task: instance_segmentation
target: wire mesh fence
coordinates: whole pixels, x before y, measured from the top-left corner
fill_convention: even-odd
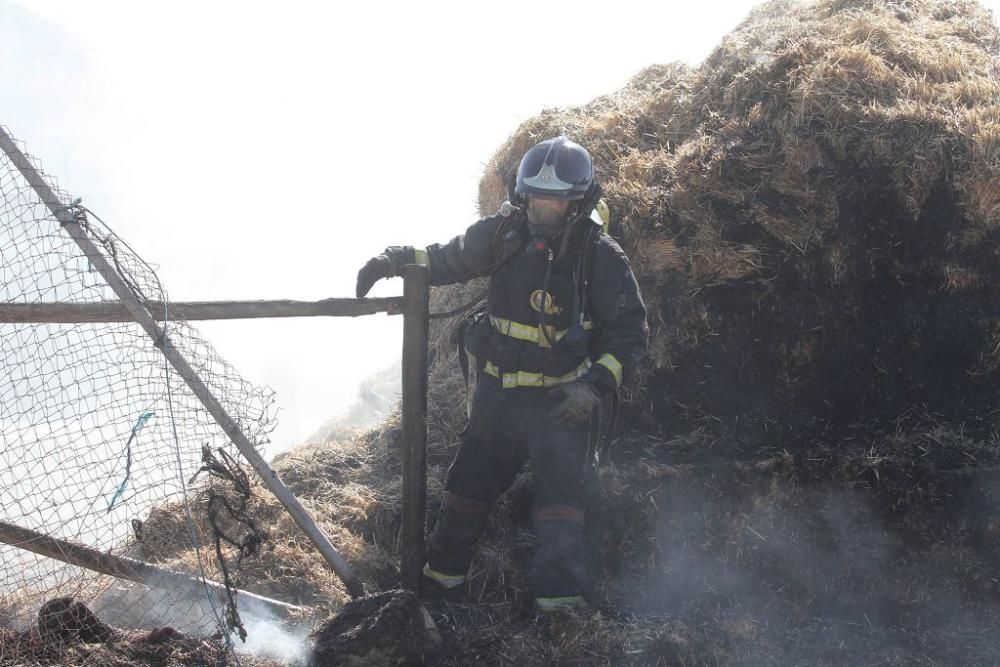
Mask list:
[[[226,434],[166,360],[155,343],[137,323],[36,324],[0,323],[0,515],[2,522],[90,547],[100,552],[146,559],[161,558],[148,547],[157,541],[146,521],[155,507],[186,514],[195,506],[186,500],[189,483],[205,463],[203,453],[212,453],[215,463],[238,457]],[[83,602],[106,623],[137,629],[168,625],[191,633],[205,633],[225,624],[225,610],[215,597],[177,588],[137,584],[82,569],[0,543],[0,628],[17,629],[35,622],[40,606],[53,599],[71,597]],[[0,151],[0,303],[22,304],[118,302],[118,298],[7,155]],[[259,447],[276,424],[274,394],[245,380],[188,324],[163,311],[169,300],[153,269],[103,222],[44,177],[137,299],[164,319],[161,327],[252,442]],[[199,553],[198,563],[164,561],[166,566],[216,579],[223,573],[211,545],[204,545],[190,521],[188,532],[170,539],[186,540],[183,551]],[[232,554],[239,541],[219,553]]]

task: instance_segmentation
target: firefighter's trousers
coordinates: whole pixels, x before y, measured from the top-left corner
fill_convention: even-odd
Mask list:
[[[445,497],[428,545],[428,566],[436,572],[456,578],[465,577],[474,554],[476,542],[484,530],[489,512],[495,501],[511,484],[530,458],[534,490],[533,515],[537,546],[529,578],[535,598],[555,598],[577,596],[585,591],[583,552],[583,478],[588,438],[589,420],[570,428],[557,423],[550,414],[562,398],[559,393],[545,388],[503,388],[493,377],[481,376],[476,387],[468,425],[461,438],[460,448],[448,472]]]

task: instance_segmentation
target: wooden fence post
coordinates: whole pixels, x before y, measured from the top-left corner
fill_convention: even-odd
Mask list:
[[[424,560],[424,543],[426,496],[427,389],[428,352],[429,288],[428,270],[426,266],[409,265],[404,268],[404,284],[403,307],[404,320],[402,376],[403,502],[400,533],[401,583],[404,588],[420,593],[421,573]]]

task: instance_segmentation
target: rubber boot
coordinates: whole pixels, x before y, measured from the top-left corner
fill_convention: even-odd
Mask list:
[[[582,594],[587,590],[583,546],[583,515],[579,509],[566,507],[554,512],[549,508],[544,508],[535,515],[535,529],[537,540],[536,551],[530,574],[530,583],[539,611],[557,611],[587,607]],[[555,514],[562,514],[565,518],[551,518]]]
[[[434,596],[438,592],[440,597],[454,597],[454,591],[463,591],[469,567],[475,552],[476,543],[484,530],[490,508],[488,504],[477,500],[464,498],[447,492],[444,501],[438,514],[437,521],[428,541],[428,561],[423,571],[427,594]]]

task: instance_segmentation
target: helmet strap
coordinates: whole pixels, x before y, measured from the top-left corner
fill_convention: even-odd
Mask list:
[[[514,206],[525,211],[527,204],[526,197],[517,193],[516,191],[517,177],[517,169],[515,168],[509,172],[506,185],[508,200]]]

